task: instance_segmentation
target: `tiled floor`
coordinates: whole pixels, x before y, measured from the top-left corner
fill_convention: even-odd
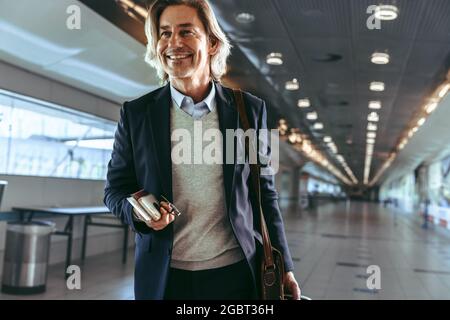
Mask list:
[[[426,229],[421,228],[422,222],[412,214],[406,214],[392,208],[385,208],[380,205],[360,202],[342,203],[325,205],[315,210],[300,213],[296,210],[285,209],[285,222],[287,233],[293,256],[301,260],[296,263],[296,275],[300,280],[304,294],[314,299],[450,299],[450,232],[437,226]],[[380,289],[369,290],[366,283],[369,275],[366,268],[370,265],[380,266]]]
[[[406,214],[394,209],[361,202],[342,202],[322,206],[314,210],[300,212],[295,208],[283,207],[284,217],[288,240],[296,267],[296,274],[302,286],[303,294],[315,299],[450,299],[450,232],[439,227],[433,227],[426,230],[421,227],[421,221],[411,214]],[[66,287],[62,265],[52,266],[49,271],[48,289],[46,293],[27,297],[0,294],[0,299],[32,298],[37,299],[133,299],[133,253],[130,249],[128,265],[121,265],[120,252],[88,259],[82,267],[82,289],[70,291]],[[366,271],[369,265],[380,266],[380,289],[369,289],[366,283],[369,275]]]

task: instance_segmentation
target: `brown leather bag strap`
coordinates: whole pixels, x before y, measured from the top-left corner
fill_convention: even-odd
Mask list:
[[[259,165],[250,163],[250,170],[253,188],[256,196],[260,219],[261,229],[261,233],[263,241],[264,257],[265,263],[267,267],[274,267],[274,260],[273,256],[271,243],[270,238],[264,216],[262,208],[261,201]],[[242,91],[240,90],[233,89],[234,96],[242,126],[245,131],[251,128],[250,126],[243,98]],[[245,153],[249,158],[249,162],[250,162],[249,143],[252,145],[252,151],[256,153],[256,148],[250,138],[247,144],[247,139],[243,139],[245,140]]]

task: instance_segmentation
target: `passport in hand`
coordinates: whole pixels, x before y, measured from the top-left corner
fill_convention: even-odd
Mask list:
[[[127,199],[134,208],[136,213],[141,220],[145,221],[149,221],[153,220],[156,221],[161,218],[160,210],[160,202],[153,194],[149,193],[144,190],[139,190],[131,195]],[[179,210],[163,196],[160,197],[171,205],[172,210],[169,214],[174,214],[178,216],[181,214]]]

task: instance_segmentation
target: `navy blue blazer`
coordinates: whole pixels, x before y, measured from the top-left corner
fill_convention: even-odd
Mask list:
[[[141,188],[155,195],[164,195],[173,203],[171,168],[170,113],[171,96],[169,83],[167,85],[130,102],[125,102],[121,109],[112,154],[108,166],[107,178],[104,195],[104,203],[121,221],[129,225],[136,234],[134,289],[136,299],[163,299],[169,271],[173,241],[173,224],[160,231],[155,231],[142,223],[133,220],[132,207],[125,198]],[[255,266],[256,240],[262,242],[258,226],[253,224],[253,215],[250,185],[250,169],[248,164],[226,164],[226,152],[225,147],[223,153],[224,158],[223,171],[227,213],[231,222],[232,229],[248,262],[253,275],[255,275]],[[273,176],[261,176],[261,189],[262,205],[272,244],[284,254],[286,271],[293,270],[293,263],[289,252],[278,202],[278,196],[274,186]],[[237,110],[235,106],[232,90],[214,82],[216,89],[216,98],[220,129],[224,139],[222,145],[226,145],[225,129],[236,129],[241,127]],[[248,93],[243,93],[251,128],[267,128],[266,119],[266,109],[264,101]],[[267,156],[271,156],[269,148]]]

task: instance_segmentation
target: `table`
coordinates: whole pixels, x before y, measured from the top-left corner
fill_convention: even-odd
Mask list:
[[[89,206],[87,207],[45,207],[47,208],[39,207],[13,207],[12,210],[19,213],[21,222],[22,221],[26,220],[31,221],[35,213],[40,213],[64,216],[68,216],[68,220],[63,231],[57,231],[53,234],[63,236],[67,236],[68,240],[66,254],[66,268],[71,265],[72,244],[73,238],[73,221],[75,216],[85,216],[83,230],[81,259],[84,263],[86,253],[87,235],[89,225],[102,227],[119,228],[124,230],[124,242],[122,254],[122,263],[126,263],[127,259],[128,237],[129,230],[128,225],[123,223],[119,224],[93,222],[91,215],[103,215],[111,213],[106,206]]]

